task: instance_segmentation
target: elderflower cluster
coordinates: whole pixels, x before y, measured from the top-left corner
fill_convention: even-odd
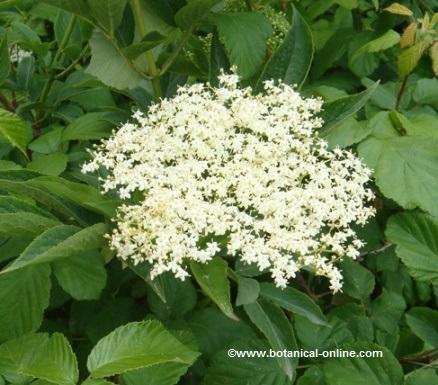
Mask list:
[[[316,131],[324,123],[316,114],[321,110],[322,100],[312,98],[304,99],[290,86],[269,81],[264,83],[264,94],[253,95],[251,88],[239,88],[237,75],[221,74],[218,88],[202,84],[181,87],[173,98],[165,99],[151,107],[146,115],[136,111],[133,122],[127,123],[95,149],[92,161],[83,166],[83,173],[105,169],[105,177],[101,178],[104,191],[116,190],[121,198],[128,201],[118,209],[115,229],[110,237],[110,245],[121,258],[137,264],[146,261],[152,265],[151,278],[169,270],[183,280],[188,274],[184,265],[190,261],[206,263],[221,251],[248,264],[256,264],[260,271],[269,270],[277,286],[282,287],[302,268],[309,268],[317,274],[329,278],[331,289],[336,292],[342,287],[342,275],[334,263],[345,257],[356,258],[362,244],[351,227],[353,223],[364,224],[375,211],[366,204],[373,199],[373,193],[365,186],[370,177],[370,170],[351,152],[339,149],[329,150],[326,142],[319,138]]]
[[[25,50],[22,49],[18,47],[15,47],[10,53],[10,60],[12,63],[16,63],[18,64],[24,59],[30,57],[32,57],[32,52]]]

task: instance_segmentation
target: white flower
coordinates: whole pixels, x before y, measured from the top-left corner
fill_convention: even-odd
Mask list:
[[[238,88],[238,76],[221,74],[218,89],[201,83],[180,88],[175,96],[152,106],[146,115],[139,112],[134,113],[135,122],[124,125],[93,152],[93,160],[82,167],[85,173],[105,168],[107,176],[102,179],[104,191],[117,190],[121,198],[129,199],[135,191],[142,194],[141,202],[120,206],[116,220],[117,225],[111,236],[110,245],[122,259],[138,263],[146,261],[152,264],[152,278],[168,270],[183,280],[188,274],[184,267],[188,261],[207,262],[224,246],[229,255],[257,265],[260,270],[269,269],[276,284],[282,288],[303,267],[311,268],[316,274],[328,277],[333,292],[342,288],[342,275],[334,264],[343,258],[356,258],[362,244],[350,226],[356,222],[364,224],[375,210],[367,204],[374,198],[372,193],[366,186],[372,172],[351,152],[339,149],[331,151],[317,133],[323,122],[317,115],[322,106],[321,100],[312,98],[304,99],[291,86],[266,81],[264,94],[253,95],[251,88]]]
[[[15,47],[10,53],[10,61],[13,63],[19,63],[25,58],[33,56],[31,51],[24,50],[18,47]]]

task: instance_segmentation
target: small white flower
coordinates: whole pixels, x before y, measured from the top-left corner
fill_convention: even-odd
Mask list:
[[[179,88],[175,96],[152,106],[147,114],[134,112],[134,123],[127,123],[93,151],[93,160],[82,167],[84,172],[96,171],[101,167],[107,169],[107,176],[102,179],[104,191],[117,190],[121,199],[129,199],[135,191],[143,193],[140,203],[120,206],[116,220],[117,225],[111,236],[110,245],[122,259],[138,263],[146,261],[152,264],[152,278],[168,270],[183,280],[188,274],[184,268],[188,261],[207,262],[219,252],[221,242],[225,242],[229,254],[249,264],[253,263],[261,270],[268,269],[277,285],[283,287],[303,267],[312,269],[316,274],[328,277],[332,291],[339,291],[342,286],[342,275],[334,264],[342,258],[357,258],[362,243],[350,226],[355,222],[364,224],[375,212],[368,204],[374,196],[366,186],[372,172],[351,152],[339,149],[330,150],[316,132],[324,123],[316,115],[321,109],[321,100],[312,98],[304,99],[291,86],[271,81],[264,82],[265,94],[253,95],[251,88],[239,88],[237,75],[221,74],[219,88],[198,84]]]
[[[23,59],[28,57],[32,57],[32,52],[30,51],[24,50],[18,47],[15,47],[11,50],[10,55],[10,61],[13,63],[20,63]]]

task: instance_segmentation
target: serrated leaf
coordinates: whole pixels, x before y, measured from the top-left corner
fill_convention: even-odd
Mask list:
[[[399,78],[403,79],[407,76],[414,70],[426,49],[427,49],[427,44],[423,41],[421,41],[416,43],[410,47],[402,51],[403,52],[399,55],[398,62],[398,70]]]
[[[347,294],[354,298],[359,299],[363,299],[367,297],[371,294],[374,289],[375,282],[374,275],[367,269],[360,264],[354,261],[349,260],[345,260],[341,265],[341,269],[343,274],[343,285],[342,290]]]
[[[403,297],[394,292],[384,290],[383,293],[373,300],[370,307],[371,317],[376,326],[380,329],[390,334],[393,333],[406,307],[406,304]]]
[[[152,385],[173,385],[177,384],[180,378],[188,369],[188,365],[172,362],[166,363],[129,371],[121,375],[122,379],[121,385],[136,385],[143,384],[145,380]]]
[[[272,32],[271,25],[266,17],[258,13],[242,12],[240,13],[218,13],[213,15],[212,19],[218,30],[220,39],[224,45],[231,64],[236,65],[238,74],[245,80],[255,74],[262,64],[266,53],[267,39]]]
[[[51,262],[60,259],[71,257],[77,254],[100,248],[104,242],[103,236],[107,230],[106,225],[101,223],[82,229],[75,226],[65,225],[58,225],[47,230],[34,239],[34,240],[23,252],[20,256],[3,270],[0,274],[4,274],[15,270],[22,269],[28,266]]]
[[[324,120],[324,124],[321,130],[321,135],[326,135],[335,127],[346,119],[352,116],[362,108],[376,90],[379,82],[375,82],[374,84],[362,92],[337,99],[329,103],[323,104],[323,110],[320,116]]]
[[[438,385],[438,376],[435,369],[431,368],[421,369],[415,370],[411,372],[405,376],[405,381],[404,385]]]
[[[87,300],[98,299],[106,283],[106,272],[102,255],[95,251],[90,251],[52,262],[52,269],[61,287],[74,298],[78,300]]]
[[[407,136],[377,140],[373,139],[374,143],[370,144],[376,148],[375,160],[375,164],[370,166],[374,167],[376,183],[384,195],[388,198],[392,199],[401,206],[407,209],[412,209],[418,207],[438,217],[438,207],[436,203],[438,196],[438,180],[436,177],[436,170],[438,166],[438,139],[422,137],[405,137]],[[359,147],[359,153],[362,154],[362,143]]]
[[[378,358],[373,357],[369,358],[352,357],[338,358],[333,358],[325,361],[322,367],[324,372],[324,377],[327,385],[403,385],[403,372],[401,367],[397,360],[389,350],[376,344],[364,342],[356,342],[353,344],[349,344],[341,347],[345,350],[358,352],[363,351],[382,351],[383,356]]]
[[[278,351],[288,351],[297,350],[298,348],[293,330],[289,321],[281,309],[275,305],[261,301],[257,301],[249,304],[244,305],[244,309],[251,321],[252,321],[268,340],[273,350]],[[279,365],[284,371],[288,378],[291,380],[295,377],[295,372],[298,361],[298,358],[292,359],[288,357],[278,357],[277,360]]]
[[[417,23],[415,22],[411,22],[405,29],[400,39],[400,47],[402,48],[406,48],[414,44],[415,40],[415,37],[417,29]]]
[[[353,62],[359,57],[364,54],[369,53],[373,53],[385,50],[399,43],[400,39],[400,35],[395,31],[391,29],[381,36],[365,44],[354,53],[351,59]]]
[[[272,79],[276,80],[280,79],[287,84],[301,86],[304,82],[309,72],[313,57],[314,52],[314,48],[311,30],[297,9],[294,9],[292,25],[281,44],[266,65],[259,79],[257,88],[260,89],[263,81]]]
[[[39,266],[32,266],[22,270],[0,275],[0,342],[8,339],[17,337],[23,334],[37,330],[41,324],[44,310],[48,306],[51,286],[49,266],[43,265]]]
[[[256,357],[230,357],[228,349],[233,349],[237,351],[269,351],[269,345],[263,340],[254,338],[250,340],[239,340],[234,342],[225,349],[217,353],[211,361],[204,378],[205,383],[211,385],[222,385],[226,384],[239,385],[289,385],[291,382],[275,360]]]
[[[108,217],[113,217],[119,202],[115,200],[109,199],[103,195],[96,189],[91,186],[74,182],[61,178],[46,176],[34,178],[26,183],[28,186],[37,188],[41,191],[46,191],[75,204]]]
[[[45,380],[55,384],[64,385],[75,385],[78,380],[78,368],[76,358],[67,339],[61,333],[55,333],[50,336],[47,334],[37,333],[23,336],[17,339],[8,341],[0,346],[0,368],[23,375]]]
[[[414,307],[409,310],[406,314],[406,321],[408,325],[415,335],[416,335],[424,341],[433,348],[438,348],[438,311],[430,308],[424,307]]]
[[[438,220],[434,217],[429,216],[418,212],[406,212],[391,217],[388,222],[385,234],[390,241],[396,244],[396,251],[397,255],[407,267],[410,274],[418,280],[424,282],[430,282],[438,285],[438,244],[436,236],[438,233]]]
[[[0,213],[0,236],[4,237],[8,237],[22,234],[23,235],[31,235],[35,236],[52,227],[60,225],[59,221],[29,212],[16,212],[14,213]]]
[[[193,364],[199,354],[181,343],[173,334],[166,330],[162,324],[157,321],[146,321],[142,322],[133,322],[120,327],[115,330],[100,340],[93,348],[88,358],[87,365],[92,377],[97,378],[109,377],[111,375],[123,373],[130,370],[171,362],[183,363],[187,365]]]
[[[31,132],[29,127],[26,122],[17,115],[3,109],[0,109],[0,134],[4,136],[13,146],[18,148],[26,157],[27,155],[26,151],[27,145],[31,139]]]
[[[222,258],[216,257],[206,264],[198,263],[190,263],[191,270],[197,282],[206,295],[224,312],[224,314],[233,319],[236,319],[233,310],[230,299],[230,287],[227,275],[228,264]]]
[[[314,324],[323,325],[327,325],[327,321],[321,310],[313,300],[305,294],[295,289],[290,287],[283,289],[278,288],[269,283],[260,283],[260,296],[285,309],[305,317]]]
[[[238,321],[230,319],[226,316],[217,308],[208,307],[188,314],[187,319],[188,324],[196,338],[199,344],[200,350],[205,355],[209,356],[224,348],[226,345],[243,338],[251,340],[257,336],[252,328],[242,320]]]

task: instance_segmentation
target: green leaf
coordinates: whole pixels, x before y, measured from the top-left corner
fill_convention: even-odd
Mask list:
[[[203,20],[208,14],[214,5],[216,5],[220,0],[192,0],[186,5],[179,9],[175,16],[175,21],[177,25],[183,29],[187,30],[191,28],[195,25]]]
[[[399,43],[400,39],[400,35],[395,31],[391,29],[384,34],[378,38],[371,41],[367,43],[357,50],[353,55],[351,59],[353,61],[357,59],[358,57],[367,53],[373,53],[385,50]]]
[[[228,14],[222,13],[213,14],[212,19],[218,30],[220,39],[224,45],[230,61],[230,63],[237,66],[237,72],[244,80],[255,74],[262,64],[266,54],[267,38],[272,34],[272,28],[268,19],[264,16],[257,13],[243,12],[241,13],[232,13]]]
[[[384,357],[374,358],[362,358],[356,357],[334,358],[325,361],[323,365],[324,376],[327,385],[403,385],[403,372],[401,367],[397,360],[389,350],[376,344],[363,342],[355,342],[357,343],[342,346],[343,350],[354,351],[358,353],[362,351],[382,351]]]
[[[266,65],[258,82],[258,90],[262,87],[261,82],[272,79],[276,80],[280,79],[287,84],[300,86],[304,83],[309,71],[313,57],[314,49],[311,31],[309,27],[297,9],[294,9],[292,25],[283,42],[273,55]]]
[[[306,370],[302,376],[298,378],[297,385],[326,385],[324,379],[324,375],[320,367],[316,366],[311,366],[310,368],[306,369]]]
[[[224,314],[233,319],[237,319],[233,312],[233,310],[230,299],[230,288],[229,281],[227,277],[227,269],[228,267],[226,261],[218,257],[215,257],[208,264],[194,263],[190,263],[191,270],[197,282],[203,291],[224,313]]]
[[[438,244],[436,234],[438,234],[438,219],[418,212],[406,212],[391,217],[388,222],[385,234],[390,241],[396,244],[396,254],[407,267],[410,274],[419,281],[438,284]]]
[[[55,211],[67,221],[75,220],[79,223],[85,225],[87,224],[87,220],[84,219],[84,212],[59,197],[54,195],[47,191],[33,184],[40,174],[28,170],[15,169],[13,170],[0,171],[0,189],[9,193],[22,195],[33,199],[47,208]],[[87,187],[87,186],[76,183],[75,185]]]
[[[342,344],[354,341],[353,333],[349,330],[347,322],[344,321],[336,317],[330,317],[330,322],[325,325],[313,325],[309,327],[308,319],[300,315],[294,315],[294,326],[298,340],[301,342],[300,346],[301,348],[311,350],[316,348],[326,350],[337,348]]]
[[[29,163],[28,163],[27,167],[32,170],[39,172],[42,174],[47,175],[56,176],[64,172],[67,167],[68,157],[66,154],[58,152],[52,154],[46,155],[41,155],[36,158]]]
[[[406,314],[406,321],[408,325],[415,335],[416,335],[424,341],[433,348],[438,348],[438,311],[429,308],[423,307],[414,307],[409,310]]]
[[[291,382],[282,369],[277,365],[277,360],[257,357],[229,357],[229,349],[233,349],[236,351],[265,351],[269,352],[270,347],[265,341],[254,338],[250,340],[235,341],[224,350],[219,352],[215,355],[208,368],[203,383],[211,385],[222,385],[226,384],[233,385],[290,385]]]
[[[85,0],[77,0],[73,1],[69,0],[42,0],[43,2],[51,5],[55,7],[60,8],[66,11],[74,14],[79,16],[91,24],[96,25],[96,24],[92,18],[91,14],[91,10],[89,6]]]
[[[337,99],[323,105],[323,110],[320,116],[324,120],[324,124],[321,130],[321,135],[327,135],[335,127],[349,117],[353,115],[361,109],[366,103],[375,91],[379,83],[378,81],[364,91],[363,92]]]
[[[327,325],[327,321],[320,308],[309,296],[291,287],[280,289],[269,283],[260,283],[260,295],[264,298],[284,309],[303,316],[313,323],[319,325]]]
[[[375,182],[385,196],[393,200],[406,209],[411,209],[418,207],[438,217],[438,207],[436,203],[438,196],[438,178],[436,178],[436,170],[438,166],[438,139],[422,137],[409,137],[405,136],[379,140],[372,137],[359,146],[359,152],[365,159],[369,165],[375,169]],[[374,143],[369,144],[375,150],[374,159],[374,164],[370,163],[365,153],[363,145],[371,138]]]
[[[367,269],[360,264],[356,262],[350,260],[346,260],[341,264],[341,268],[343,275],[343,286],[342,288],[344,292],[354,298],[359,299],[363,299],[367,297],[371,294],[374,289],[375,282],[374,275]]]
[[[122,19],[124,10],[126,6],[127,0],[88,0],[88,5],[90,9],[92,16],[96,19],[99,24],[101,28],[112,36],[115,30],[119,25]]]
[[[155,278],[152,284],[149,285],[147,289],[148,295],[148,303],[151,310],[158,318],[162,319],[175,318],[179,318],[195,307],[197,302],[197,295],[196,290],[191,280],[182,281],[174,277],[172,273],[166,272]],[[158,285],[154,285],[155,281]]]
[[[90,186],[84,184],[72,182],[65,179],[47,176],[35,178],[29,181],[28,185],[51,193],[75,204],[108,217],[113,217],[119,202],[114,200],[109,199],[103,195],[96,189]]]
[[[423,104],[429,104],[438,109],[438,78],[432,79],[419,79],[416,83],[415,90],[414,88],[413,98],[416,103]]]
[[[14,197],[10,196],[0,196],[0,214],[9,213],[23,213],[23,212],[36,214],[51,219],[57,219],[51,213],[43,209],[28,201]]]
[[[173,362],[169,362],[140,369],[128,371],[122,375],[122,385],[173,385],[177,384],[181,376],[186,373],[188,369],[188,365]]]
[[[244,305],[252,303],[256,301],[259,295],[260,291],[260,286],[257,280],[251,279],[252,278],[239,277],[238,282],[238,290],[236,300],[236,306]]]
[[[97,252],[87,252],[56,261],[52,263],[53,271],[61,287],[74,298],[78,300],[87,300],[98,299],[106,283],[106,272],[102,255]]]
[[[187,314],[187,320],[188,324],[196,338],[199,344],[200,350],[205,355],[209,356],[224,348],[228,344],[230,344],[237,340],[244,338],[251,340],[257,336],[250,326],[242,320],[238,321],[229,318],[216,308],[209,307]]]
[[[61,333],[55,333],[50,336],[47,334],[37,333],[23,336],[0,345],[0,368],[23,375],[32,377],[48,381],[53,384],[66,385],[75,385],[78,380],[78,368],[76,358],[67,339]]]
[[[143,322],[133,322],[120,327],[115,330],[100,340],[93,348],[88,358],[87,365],[92,377],[97,378],[109,377],[115,374],[123,373],[129,370],[137,369],[153,365],[172,362],[181,363],[188,365],[192,365],[199,354],[183,344],[172,334],[164,328],[162,324],[157,321],[147,321]]]
[[[119,49],[112,41],[108,40],[102,32],[95,30],[89,42],[92,54],[90,63],[86,72],[94,76],[107,86],[115,88],[119,90],[130,89],[138,87],[142,79],[138,72],[133,68],[131,62],[124,57]]]
[[[338,125],[334,126],[331,130],[322,132],[321,135],[328,143],[330,148],[338,147],[343,148],[348,147],[361,141],[365,138],[370,135],[371,131],[371,127],[369,126],[368,121],[358,121],[351,117],[346,119]]]
[[[88,378],[80,385],[114,385],[114,383],[106,380],[104,379],[96,379]]]
[[[31,235],[35,236],[42,233],[46,230],[59,225],[59,221],[29,212],[18,212],[14,213],[0,213],[0,236],[5,236],[7,237],[21,234],[26,235]]]
[[[4,136],[13,146],[18,148],[26,157],[27,155],[26,151],[27,145],[31,139],[31,131],[29,127],[25,121],[24,121],[17,115],[2,109],[0,109],[0,134]]]
[[[125,48],[123,48],[123,52],[125,56],[129,59],[135,59],[143,53],[150,50],[154,48],[162,43],[166,42],[168,38],[160,33],[156,31],[152,31],[142,38],[140,42],[135,43]]]
[[[0,273],[2,274],[29,266],[43,263],[52,262],[59,259],[68,258],[87,251],[100,248],[105,242],[103,236],[107,229],[106,225],[100,223],[83,229],[74,226],[66,225],[59,225],[47,230],[37,237],[33,241],[16,260]]]
[[[415,370],[411,372],[405,376],[405,381],[404,385],[438,385],[438,376],[435,369],[431,368],[421,369]]]
[[[398,68],[399,78],[403,79],[407,76],[414,70],[427,48],[427,44],[423,41],[419,41],[410,47],[402,51],[403,52],[399,55],[398,62]]]
[[[252,321],[268,340],[273,350],[278,351],[288,350],[286,351],[298,350],[296,341],[293,330],[289,321],[283,312],[278,306],[264,302],[257,301],[249,304],[244,305],[244,309],[251,321]],[[284,371],[288,378],[291,380],[295,377],[295,372],[298,361],[298,359],[291,359],[288,357],[278,357],[277,360],[279,365]]]
[[[8,43],[7,36],[4,36],[0,44],[0,85],[4,82],[7,77],[8,77],[10,69],[10,61],[9,56]]]
[[[65,141],[78,140],[91,140],[104,138],[110,136],[112,131],[116,128],[117,124],[126,119],[127,117],[125,114],[116,112],[93,112],[81,116],[70,123],[65,129],[61,138]]]
[[[44,310],[49,304],[50,289],[51,285],[50,276],[50,268],[46,265],[32,266],[22,270],[0,275],[0,341],[17,337],[23,334],[37,330],[41,324]]]
[[[372,302],[370,307],[371,317],[376,326],[390,334],[394,332],[401,317],[406,307],[406,303],[402,297],[394,292],[384,290],[383,293]]]

